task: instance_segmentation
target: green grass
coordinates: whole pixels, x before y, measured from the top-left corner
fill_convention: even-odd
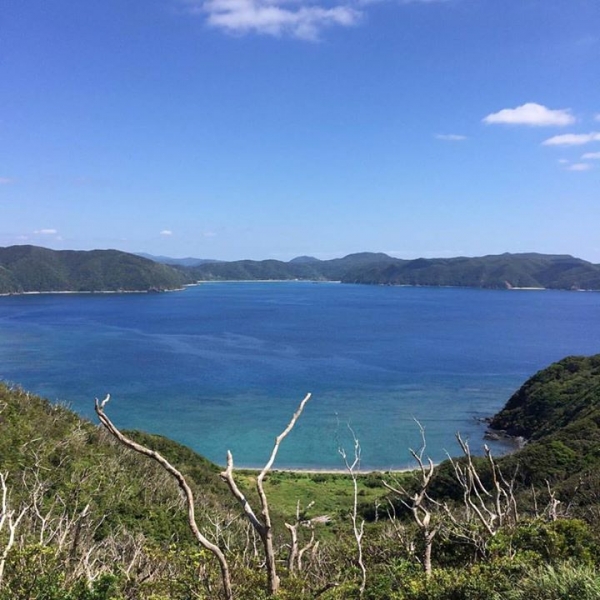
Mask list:
[[[273,471],[265,478],[265,489],[271,506],[281,515],[287,519],[294,518],[298,501],[302,509],[314,502],[308,514],[309,518],[321,515],[328,515],[335,519],[346,516],[352,508],[354,489],[352,479],[348,473],[325,473],[281,471]],[[387,493],[382,483],[383,473],[358,474],[358,502],[362,505],[371,503],[382,502]],[[256,471],[236,471],[236,478],[247,490],[255,488]]]

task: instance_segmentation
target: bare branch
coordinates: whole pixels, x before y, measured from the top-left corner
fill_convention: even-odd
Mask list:
[[[16,531],[21,521],[28,510],[27,506],[22,507],[18,513],[9,506],[9,493],[7,483],[7,475],[0,473],[0,485],[2,494],[2,498],[0,508],[0,534],[6,526],[9,534],[4,547],[0,552],[0,588],[2,585],[5,563],[9,553],[15,542]]]
[[[95,403],[95,410],[103,426],[118,440],[127,447],[158,462],[161,466],[175,478],[186,499],[188,514],[188,524],[193,534],[200,545],[212,553],[217,559],[220,565],[224,590],[227,600],[232,600],[233,596],[229,568],[226,558],[220,548],[208,540],[199,530],[195,517],[195,500],[191,489],[182,473],[178,470],[158,452],[150,449],[132,440],[120,432],[104,412],[104,408],[111,398],[108,393],[106,397],[101,403],[96,398]]]
[[[361,519],[359,524],[358,513],[358,488],[357,475],[356,471],[360,468],[361,454],[361,448],[360,443],[352,427],[348,424],[348,428],[351,433],[353,438],[354,456],[352,463],[349,462],[345,449],[341,446],[338,450],[344,462],[346,469],[351,477],[353,485],[353,505],[351,515],[354,535],[357,545],[357,560],[361,573],[361,583],[359,589],[359,594],[362,599],[366,588],[366,581],[367,573],[363,558],[362,539],[364,535],[364,528],[365,522]]]
[[[420,530],[424,544],[422,563],[425,573],[429,577],[432,572],[431,556],[433,541],[440,529],[440,523],[432,524],[432,509],[441,506],[439,502],[432,500],[428,494],[428,489],[434,474],[435,466],[431,458],[423,459],[426,447],[426,440],[424,428],[419,421],[415,419],[420,431],[422,443],[419,453],[410,448],[410,453],[416,461],[419,467],[420,480],[418,490],[412,494],[408,493],[403,486],[393,486],[383,481],[384,486],[398,496],[400,500],[411,512],[416,523]]]
[[[308,393],[301,402],[285,429],[277,436],[269,459],[257,478],[256,483],[261,509],[262,520],[258,518],[248,501],[235,482],[233,474],[233,458],[231,452],[227,452],[227,468],[221,473],[221,477],[227,484],[230,490],[242,507],[244,513],[261,539],[265,552],[266,566],[268,582],[268,590],[271,595],[276,595],[279,589],[279,579],[276,570],[275,552],[273,546],[273,534],[268,499],[264,487],[264,480],[274,463],[281,443],[293,428],[303,411],[306,404],[311,399],[311,393]]]

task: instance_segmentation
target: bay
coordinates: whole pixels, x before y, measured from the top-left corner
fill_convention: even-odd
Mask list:
[[[528,377],[564,355],[600,353],[600,294],[576,292],[368,286],[303,282],[209,283],[166,294],[58,294],[0,297],[0,379],[68,405],[84,416],[93,419],[93,398],[112,393],[108,413],[121,428],[136,428],[169,436],[222,465],[228,448],[239,466],[262,466],[268,458],[275,436],[281,432],[306,392],[314,394],[295,429],[283,443],[276,467],[342,469],[339,447],[352,451],[351,427],[361,444],[363,469],[401,468],[410,464],[409,447],[418,448],[421,442],[416,419],[426,428],[427,453],[436,461],[456,452],[455,432],[467,437],[476,453],[481,451],[485,428],[479,420],[495,413]],[[507,448],[497,444],[493,451],[501,453]]]

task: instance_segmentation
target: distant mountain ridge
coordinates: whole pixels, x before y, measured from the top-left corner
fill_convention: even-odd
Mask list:
[[[600,266],[568,255],[547,255],[534,253],[490,255],[481,257],[465,257],[404,260],[381,253],[361,252],[330,260],[321,260],[308,256],[301,256],[287,262],[276,260],[215,261],[208,259],[156,257],[152,259],[115,250],[71,251],[56,251],[34,246],[12,246],[0,249],[0,293],[48,292],[71,291],[139,291],[179,289],[185,284],[206,281],[281,280],[334,281],[349,283],[442,287],[468,287],[490,289],[536,288],[573,290],[600,290]]]
[[[385,254],[364,252],[330,260],[320,260],[309,257],[299,257],[288,262],[273,260],[254,261],[250,260],[201,264],[185,270],[193,279],[199,281],[222,280],[289,280],[293,279],[388,285],[473,287],[491,289],[530,288],[600,290],[600,266],[568,255],[549,255],[534,253],[490,255],[481,257],[466,257],[405,260],[391,257]]]
[[[160,255],[155,255],[140,252],[134,254],[136,255],[151,260],[158,263],[170,265],[174,265],[186,267],[192,267],[207,263],[222,262],[222,261],[215,259],[205,259],[189,257],[180,258],[176,258]]]
[[[160,291],[180,288],[189,280],[184,274],[174,268],[154,262],[144,258],[116,250],[73,251],[69,250],[59,251],[28,245],[0,248],[0,293],[7,294],[34,292],[50,292],[151,291]]]

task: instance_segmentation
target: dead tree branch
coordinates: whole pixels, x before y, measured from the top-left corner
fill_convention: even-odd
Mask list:
[[[109,393],[102,402],[95,400],[95,410],[103,426],[119,441],[127,447],[157,462],[175,478],[186,499],[188,515],[188,524],[198,543],[216,557],[220,565],[224,592],[227,600],[232,600],[233,596],[231,585],[231,578],[228,563],[224,554],[219,547],[208,540],[199,530],[195,517],[195,503],[193,493],[183,474],[167,461],[161,454],[135,442],[121,433],[104,412],[104,408],[110,399]]]
[[[410,453],[418,464],[420,478],[418,490],[411,494],[402,486],[390,484],[384,480],[384,486],[398,496],[403,505],[410,510],[417,525],[421,532],[424,546],[422,560],[423,568],[428,578],[432,572],[431,558],[433,542],[442,525],[433,521],[432,507],[439,507],[440,503],[432,499],[428,494],[428,489],[434,475],[435,465],[429,456],[426,463],[423,457],[426,449],[426,441],[424,428],[419,421],[416,421],[421,433],[422,444],[418,453],[411,448]]]
[[[0,508],[0,533],[7,527],[8,537],[3,549],[0,550],[0,588],[2,585],[5,564],[9,553],[15,542],[16,530],[27,511],[29,507],[23,506],[19,512],[9,506],[10,497],[7,482],[8,475],[0,473],[0,485],[2,498]]]
[[[361,447],[359,441],[350,425],[347,426],[353,436],[354,456],[352,463],[349,462],[347,454],[344,448],[340,447],[338,450],[344,462],[346,469],[351,477],[353,485],[353,505],[351,513],[351,517],[354,535],[357,545],[357,560],[361,573],[361,583],[359,589],[359,594],[362,599],[366,586],[366,579],[367,573],[363,558],[362,540],[364,535],[364,527],[365,523],[363,519],[358,520],[358,491],[357,472],[360,468],[361,452]]]
[[[269,594],[276,595],[279,589],[279,578],[277,574],[275,554],[273,543],[273,533],[268,500],[264,487],[264,480],[275,461],[281,442],[290,433],[311,397],[309,392],[304,398],[285,429],[275,440],[274,446],[268,461],[257,477],[256,484],[260,505],[260,519],[255,513],[248,501],[237,485],[233,475],[233,457],[231,452],[227,451],[227,467],[221,474],[221,478],[226,482],[231,492],[240,504],[246,516],[259,536],[264,547],[265,555]]]
[[[327,523],[331,521],[330,515],[323,515],[311,518],[307,518],[306,513],[314,506],[314,501],[310,502],[303,511],[301,511],[300,502],[298,499],[296,510],[295,519],[294,523],[285,522],[285,526],[290,533],[290,553],[288,557],[288,569],[290,573],[300,573],[302,570],[302,558],[304,554],[314,546],[319,544],[315,540],[315,525],[319,523]],[[300,526],[310,529],[311,535],[310,540],[300,549],[298,531]]]
[[[464,460],[449,459],[454,471],[456,479],[462,489],[465,512],[465,518],[462,524],[456,519],[447,505],[443,506],[454,528],[454,534],[464,538],[475,544],[484,553],[489,538],[494,537],[502,527],[517,524],[519,517],[514,490],[516,474],[509,482],[504,476],[487,446],[483,447],[490,471],[491,485],[489,490],[481,479],[478,469],[474,462],[468,443],[457,433],[456,438],[464,455]],[[473,520],[478,521],[483,530],[480,534],[468,526]]]

